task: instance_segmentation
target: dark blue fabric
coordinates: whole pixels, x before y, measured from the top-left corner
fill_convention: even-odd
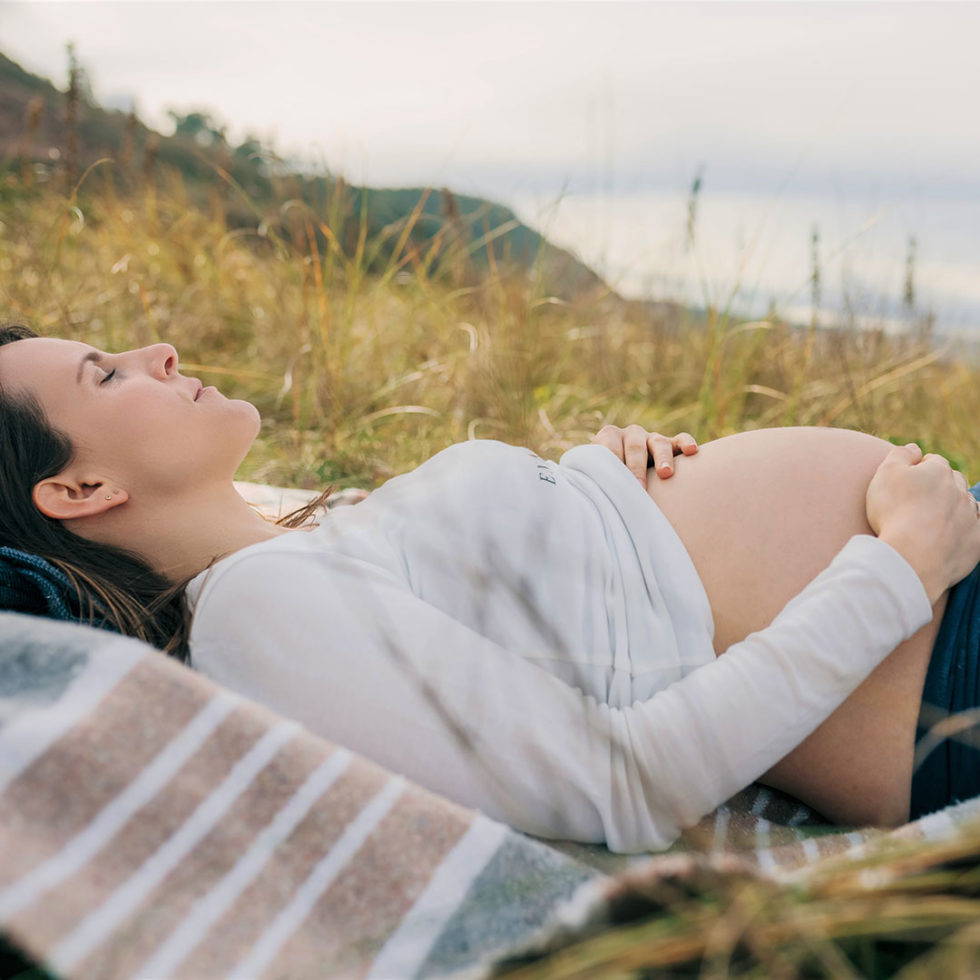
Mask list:
[[[37,615],[68,621],[90,622],[89,602],[82,599],[66,574],[51,563],[35,555],[7,547],[0,547],[0,609]],[[98,614],[96,605],[93,625],[111,629]]]
[[[912,819],[950,804],[980,794],[980,723],[975,723],[934,745],[935,737],[930,738],[929,729],[951,715],[980,709],[980,565],[951,590],[927,671],[917,730],[917,765],[912,778],[910,809]],[[980,482],[969,491],[980,501]]]

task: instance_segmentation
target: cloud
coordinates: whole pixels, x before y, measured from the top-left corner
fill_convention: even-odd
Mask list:
[[[684,186],[701,162],[718,181],[846,179],[876,173],[892,181],[964,182],[980,160],[980,129],[970,124],[980,73],[974,51],[980,6],[952,4],[686,4],[150,3],[14,4],[0,7],[0,27],[7,52],[57,79],[64,75],[64,41],[75,38],[80,59],[90,69],[97,95],[135,93],[140,111],[163,127],[168,107],[210,107],[239,139],[247,130],[276,137],[282,150],[293,155],[321,151],[331,166],[379,183],[428,182],[495,174],[523,185],[548,180],[635,187]]]

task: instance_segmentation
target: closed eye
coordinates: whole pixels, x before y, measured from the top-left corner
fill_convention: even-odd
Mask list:
[[[116,373],[116,369],[114,369],[107,373],[99,383],[104,384],[112,379]]]

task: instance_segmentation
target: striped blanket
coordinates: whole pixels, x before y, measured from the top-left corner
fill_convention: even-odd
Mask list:
[[[57,974],[68,977],[439,976],[482,962],[526,939],[563,900],[597,872],[493,822],[450,804],[228,692],[139,643],[91,629],[5,613],[0,616],[0,925],[10,943]]]
[[[628,859],[595,848],[538,842],[443,800],[266,710],[231,694],[140,643],[93,629],[13,614],[0,614],[0,928],[8,944],[56,974],[70,978],[175,977],[426,976],[479,975],[515,949],[560,945],[601,922],[659,876],[708,862],[722,869],[737,854],[737,868],[777,879],[802,874],[829,855],[864,851],[896,836],[949,837],[963,821],[980,816],[976,801],[925,819],[889,836],[874,831],[832,832],[797,803],[761,788],[750,789],[694,827],[677,847],[693,853]],[[0,975],[13,974],[0,955]]]

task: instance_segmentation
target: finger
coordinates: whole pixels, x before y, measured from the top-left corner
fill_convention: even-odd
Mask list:
[[[658,475],[662,478],[670,477],[674,471],[673,457],[674,453],[674,447],[672,441],[666,437],[653,433],[647,440],[646,444],[655,469]]]
[[[693,436],[686,432],[682,432],[675,436],[672,440],[674,455],[682,454],[687,455],[692,455],[697,453],[698,449],[698,445]]]
[[[607,424],[601,428],[597,434],[593,437],[592,442],[604,446],[611,451],[621,460],[625,462],[624,447],[624,434],[623,430],[616,426]]]
[[[624,430],[623,441],[625,462],[629,470],[645,485],[648,460],[647,439],[647,432],[640,425],[630,425]]]
[[[611,428],[614,428],[608,424],[601,427],[596,434],[592,436],[591,442],[594,444],[607,444],[607,434]]]
[[[914,442],[903,446],[895,446],[890,449],[882,462],[881,466],[904,466],[913,465],[920,462],[923,458],[921,449]]]

